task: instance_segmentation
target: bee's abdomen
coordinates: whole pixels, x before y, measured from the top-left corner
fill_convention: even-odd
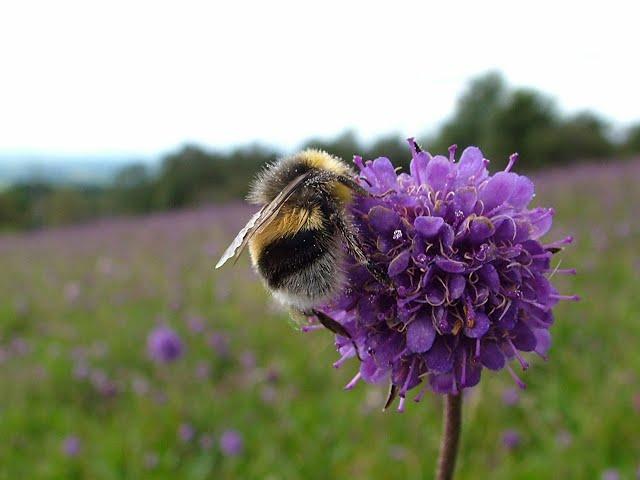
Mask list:
[[[259,273],[264,277],[270,288],[303,297],[316,298],[327,296],[335,286],[337,271],[337,254],[341,251],[336,246],[336,241],[328,231],[312,229],[300,231],[291,236],[282,237],[273,241],[263,249],[256,263]]]
[[[287,277],[311,265],[325,254],[327,250],[326,243],[318,230],[302,230],[293,235],[279,238],[273,241],[264,248],[258,260],[257,265],[261,273],[272,288],[279,288]]]

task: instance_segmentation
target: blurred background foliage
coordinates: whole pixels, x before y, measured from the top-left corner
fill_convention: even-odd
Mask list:
[[[25,180],[11,185],[0,192],[0,230],[27,229],[81,222],[96,217],[123,214],[139,214],[242,198],[246,193],[248,180],[266,163],[286,153],[259,144],[251,144],[226,151],[206,149],[197,145],[186,145],[163,156],[158,164],[136,163],[123,167],[108,185],[61,185],[35,180]],[[451,144],[481,146],[487,158],[493,159],[493,170],[505,164],[510,154],[517,151],[520,155],[519,169],[525,171],[558,166],[579,161],[589,161],[628,157],[640,153],[640,123],[620,132],[596,113],[587,111],[563,116],[550,96],[530,88],[513,88],[507,85],[500,74],[491,72],[474,79],[459,99],[452,115],[435,133],[418,138],[424,148],[433,153],[444,153]],[[313,138],[305,142],[300,148],[313,147],[326,150],[348,161],[357,153],[368,159],[386,155],[397,165],[407,169],[409,156],[405,140],[400,134],[388,134],[365,144],[350,130],[332,139]],[[429,105],[417,105],[419,109]]]

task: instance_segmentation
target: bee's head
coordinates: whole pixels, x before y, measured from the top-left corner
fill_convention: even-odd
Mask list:
[[[251,203],[262,205],[269,203],[292,181],[299,176],[311,171],[311,175],[305,182],[305,186],[310,187],[322,188],[329,181],[328,177],[321,172],[328,172],[338,175],[351,175],[351,170],[341,160],[321,150],[307,149],[292,156],[283,158],[265,167],[252,182],[247,200]],[[295,195],[308,195],[302,187]]]

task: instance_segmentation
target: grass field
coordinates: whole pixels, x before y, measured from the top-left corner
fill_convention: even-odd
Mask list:
[[[108,220],[89,225],[0,237],[0,474],[2,479],[152,479],[431,479],[440,436],[441,398],[429,394],[420,404],[409,403],[404,414],[380,411],[387,389],[363,384],[348,392],[342,389],[358,368],[353,360],[337,371],[330,366],[337,358],[328,332],[299,333],[273,304],[244,259],[234,268],[213,271],[218,256],[252,211],[240,204],[133,219]],[[537,178],[537,204],[556,207],[555,225],[548,239],[574,234],[576,241],[561,257],[563,267],[577,267],[578,276],[553,278],[561,293],[580,294],[582,301],[557,307],[549,362],[531,357],[532,367],[521,375],[529,389],[518,393],[508,373],[484,372],[482,382],[465,397],[463,434],[458,479],[598,479],[617,471],[621,478],[635,478],[640,459],[640,161],[604,166],[584,166],[544,173]],[[158,325],[168,325],[178,332],[185,347],[184,355],[173,364],[157,365],[148,358],[146,343],[149,332]],[[220,436],[229,429],[242,435],[243,447],[232,456],[220,449]]]

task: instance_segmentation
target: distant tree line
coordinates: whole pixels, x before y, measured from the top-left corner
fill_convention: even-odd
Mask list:
[[[188,145],[163,157],[159,169],[143,164],[132,164],[119,171],[111,184],[105,187],[87,186],[56,186],[35,182],[24,182],[11,186],[0,193],[0,229],[19,229],[73,223],[104,215],[137,214],[242,198],[246,193],[248,181],[264,164],[277,158],[283,153],[260,145],[243,146],[226,152],[205,149],[195,145]],[[509,88],[498,73],[489,73],[473,80],[458,101],[454,113],[435,134],[418,139],[425,149],[434,153],[445,153],[451,144],[480,146],[487,157],[492,159],[492,169],[499,168],[513,151],[520,153],[519,169],[530,170],[580,161],[604,159],[640,154],[640,123],[630,128],[622,135],[614,136],[610,125],[593,112],[582,112],[568,116],[561,115],[553,100],[543,93],[527,88]],[[348,131],[331,140],[311,139],[301,146],[320,148],[349,161],[356,153],[368,159],[386,155],[398,166],[406,169],[410,161],[405,138],[392,134],[382,137],[369,144],[362,143],[353,132]]]

